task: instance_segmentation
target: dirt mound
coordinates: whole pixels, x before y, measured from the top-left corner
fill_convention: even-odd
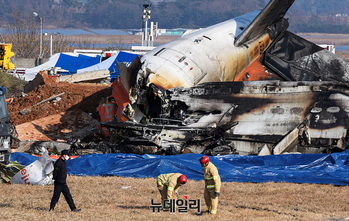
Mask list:
[[[89,117],[91,117],[91,121],[98,119],[97,107],[103,99],[111,94],[111,90],[110,85],[100,84],[57,82],[43,75],[44,83],[38,86],[24,96],[18,98],[14,98],[12,102],[8,104],[9,118],[12,123],[18,128],[22,128],[23,133],[28,133],[29,127],[19,125],[30,122],[35,122],[35,128],[41,132],[38,138],[35,136],[35,132],[30,129],[31,139],[41,140],[42,139],[48,139],[41,134],[56,134],[58,135],[62,132],[67,131],[71,132],[77,128],[86,127],[89,120],[85,120]],[[38,104],[38,103],[50,98],[50,97],[64,93],[57,98]],[[24,109],[28,109],[27,114],[20,114]],[[20,130],[18,132],[19,136],[23,135]],[[57,135],[53,140],[58,139]],[[84,116],[84,120],[80,119]]]
[[[69,110],[79,109],[87,113],[91,113],[94,118],[98,118],[97,107],[103,98],[108,96],[111,94],[111,90],[108,85],[94,84],[82,84],[59,82],[60,83],[51,82],[47,84],[39,86],[25,96],[19,98],[15,98],[8,106],[10,120],[16,125],[17,125],[38,119]],[[64,92],[59,101],[57,99],[37,105],[36,104],[55,95],[63,93]],[[23,115],[19,112],[25,108],[31,111],[27,114]]]
[[[18,139],[21,141],[31,140],[40,141],[71,141],[77,139],[82,140],[91,135],[98,132],[97,126],[99,122],[97,119],[93,119],[90,115],[80,110],[72,110],[74,111],[61,112],[61,113],[52,115],[32,121],[15,126],[18,133]]]

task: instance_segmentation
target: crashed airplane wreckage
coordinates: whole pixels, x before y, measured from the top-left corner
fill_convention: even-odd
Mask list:
[[[260,12],[254,12],[187,35],[159,47],[134,60],[128,68],[119,62],[120,79],[113,83],[113,96],[115,100],[115,119],[101,123],[110,130],[111,140],[117,145],[112,145],[111,152],[115,152],[123,146],[134,145],[140,147],[149,147],[159,153],[178,154],[188,150],[192,152],[215,155],[220,154],[262,155],[279,154],[289,152],[312,153],[327,153],[345,150],[348,146],[349,94],[349,62],[314,44],[286,30],[289,22],[283,17],[295,0],[273,0]]]

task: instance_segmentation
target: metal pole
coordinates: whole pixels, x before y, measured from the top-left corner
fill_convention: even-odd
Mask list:
[[[147,8],[151,6],[151,4],[144,4],[143,7],[144,7],[143,10],[143,26],[144,30],[143,31],[142,46],[149,46],[148,27],[148,21],[150,18],[150,16],[151,10]]]
[[[53,48],[52,43],[52,38],[53,38],[51,33],[50,38],[50,58],[52,55],[52,46]]]
[[[43,33],[42,34],[43,30],[42,19],[41,17],[37,17],[40,19],[40,26],[41,24],[40,33],[40,53],[39,57],[41,60],[43,56],[42,53],[42,39],[43,41],[42,37]]]
[[[152,22],[151,21],[150,29],[149,42],[149,46],[153,46],[153,38],[154,32],[153,31],[154,27],[154,23]]]
[[[145,35],[144,39],[145,37],[145,46],[148,46],[148,25],[147,27],[148,23],[148,20],[146,20],[145,23],[145,33],[144,31]]]

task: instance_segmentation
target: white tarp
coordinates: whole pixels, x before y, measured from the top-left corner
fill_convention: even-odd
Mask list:
[[[29,81],[33,80],[38,73],[43,70],[48,70],[55,66],[59,58],[60,54],[55,54],[51,56],[48,61],[38,66],[31,68],[27,68],[25,69],[25,73],[23,76],[24,79],[21,80]]]
[[[26,67],[24,77],[23,75],[25,81],[30,81],[34,79],[37,74],[41,71],[46,70],[50,70],[55,67],[60,69],[61,72],[64,72],[72,74],[76,73],[76,70],[79,69],[88,67],[98,63],[100,63],[101,55],[88,55],[66,52],[68,53],[58,53],[51,56],[48,61],[38,66],[31,68],[27,68]]]
[[[111,80],[112,83],[119,75],[119,72],[117,68],[117,63],[126,63],[127,68],[138,55],[137,53],[121,51],[118,51],[116,54],[105,60],[101,62],[91,66],[85,68],[81,68],[77,70],[77,73],[88,74],[86,75],[99,71],[109,71]]]
[[[40,158],[24,168],[20,171],[11,179],[9,183],[14,184],[24,184],[41,185],[45,185],[52,184],[53,172],[54,169],[52,161],[47,152],[44,152],[42,156]]]
[[[82,69],[78,69],[77,72],[78,73],[94,71],[101,70],[107,70],[112,66],[116,59],[119,53],[118,51],[116,54],[105,60],[97,64]]]

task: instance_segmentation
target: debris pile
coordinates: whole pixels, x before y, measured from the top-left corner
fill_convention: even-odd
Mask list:
[[[36,83],[35,87],[31,88],[27,94],[23,93],[22,96],[14,98],[8,105],[9,117],[10,121],[15,125],[18,133],[18,139],[24,143],[24,141],[57,141],[64,142],[71,141],[75,139],[84,139],[93,134],[97,130],[98,118],[97,108],[103,98],[109,96],[111,92],[109,84],[103,84],[81,83],[77,84],[64,82],[55,82],[54,78],[48,76],[46,72],[41,72],[36,76],[41,79]],[[25,150],[19,148],[18,151],[23,152],[29,149],[25,146]],[[35,78],[31,84],[35,83]]]
[[[36,87],[28,93],[14,99],[8,106],[10,120],[17,126],[21,124],[63,112],[72,111],[81,111],[90,114],[95,118],[98,119],[97,107],[101,101],[102,98],[107,96],[111,93],[109,85],[99,84],[92,84],[88,83],[84,84],[78,84],[62,82],[55,82],[54,79],[45,77],[48,73],[44,72],[37,75],[44,76],[44,80],[42,84]],[[37,105],[40,102],[53,96],[61,94],[64,93],[60,97],[59,101],[56,99]],[[19,112],[25,108],[31,109],[30,113],[23,115]]]

